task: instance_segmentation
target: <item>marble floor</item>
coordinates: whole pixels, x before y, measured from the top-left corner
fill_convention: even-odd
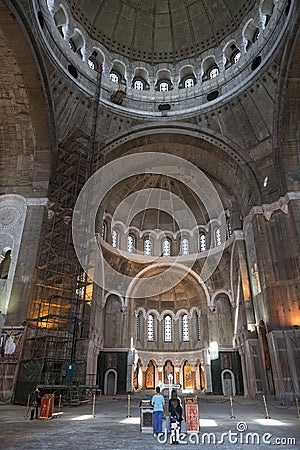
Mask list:
[[[30,413],[26,419],[26,407],[18,405],[0,404],[0,448],[13,450],[50,449],[80,449],[84,450],[103,449],[125,450],[173,448],[168,435],[160,436],[160,442],[150,433],[140,432],[140,395],[131,395],[130,411],[128,411],[128,398],[126,395],[113,397],[101,396],[96,399],[93,416],[93,406],[91,402],[82,405],[70,407],[63,407],[59,415],[56,405],[52,420],[38,419],[30,420]],[[266,418],[266,412],[262,398],[250,399],[239,397],[234,397],[232,410],[229,400],[223,397],[202,395],[198,399],[200,422],[200,432],[183,435],[178,447],[183,447],[187,449],[203,448],[236,449],[268,449],[276,447],[280,449],[300,449],[300,422],[295,404],[288,407],[282,405],[274,399],[267,399],[268,414],[270,418]]]

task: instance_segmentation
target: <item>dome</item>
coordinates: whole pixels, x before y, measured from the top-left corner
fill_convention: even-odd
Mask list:
[[[69,8],[75,20],[82,24],[91,37],[104,45],[108,50],[119,54],[131,59],[152,63],[167,62],[175,62],[192,57],[196,57],[206,50],[219,45],[221,41],[235,30],[257,2],[256,0],[248,0],[244,1],[236,0],[204,0],[200,1],[190,0],[113,0],[98,2],[88,0],[68,1]]]

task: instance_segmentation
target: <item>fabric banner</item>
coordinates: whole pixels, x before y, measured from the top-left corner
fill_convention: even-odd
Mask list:
[[[51,419],[52,417],[54,405],[54,394],[47,394],[45,395],[44,395],[41,401],[40,418],[41,419]]]
[[[199,420],[198,407],[197,398],[184,398],[184,403],[185,419],[187,427],[187,432],[192,431],[198,432],[199,430]]]

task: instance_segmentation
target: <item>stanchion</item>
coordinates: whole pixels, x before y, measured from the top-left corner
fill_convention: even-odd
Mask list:
[[[128,408],[128,412],[127,416],[128,418],[131,417],[130,412],[130,394],[128,394],[128,400],[127,404]]]
[[[298,420],[300,420],[300,413],[298,401],[298,399],[297,397],[295,401],[296,401],[297,412],[298,416]]]
[[[263,394],[263,399],[265,410],[266,415],[265,417],[266,419],[270,419],[270,417],[268,413],[268,410],[266,400],[264,395]]]
[[[61,406],[62,394],[60,394],[59,397],[58,412],[58,418],[60,418]]]
[[[96,395],[94,392],[93,397],[93,401],[92,412],[92,416],[95,417],[95,407]]]
[[[25,416],[25,421],[28,417],[30,405],[30,394],[28,394],[27,405],[27,407],[26,412],[24,418]]]
[[[231,419],[235,419],[236,417],[234,414],[233,404],[233,400],[231,395],[229,398],[230,399],[231,413]]]
[[[37,421],[39,417],[38,417],[39,401],[39,392],[40,392],[37,387],[35,391],[35,418]]]

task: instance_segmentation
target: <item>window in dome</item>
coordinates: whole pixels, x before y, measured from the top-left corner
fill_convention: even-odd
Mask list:
[[[232,63],[235,64],[239,61],[241,56],[241,52],[239,50],[237,51],[233,54],[231,60],[232,58]]]
[[[127,238],[127,251],[131,253],[133,253],[135,248],[135,240],[133,235],[131,234],[129,234]]]
[[[201,340],[201,329],[200,316],[201,315],[197,314],[197,334],[198,340]]]
[[[185,79],[184,83],[184,87],[187,88],[193,87],[195,83],[193,78],[191,77],[189,77]]]
[[[182,341],[184,342],[188,342],[189,340],[189,321],[188,316],[189,315],[185,314],[181,317],[182,335]]]
[[[139,79],[136,79],[133,84],[134,89],[139,90],[141,91],[145,89],[145,86],[143,81]]]
[[[109,76],[110,80],[115,83],[119,83],[120,79],[119,75],[115,72],[111,72]]]
[[[171,256],[171,240],[167,238],[163,240],[162,245],[162,256],[167,257]]]
[[[149,314],[147,321],[147,341],[150,342],[154,342],[154,318],[153,314]]]
[[[112,245],[115,249],[118,245],[118,234],[116,230],[113,230],[112,235]]]
[[[106,239],[107,229],[107,225],[105,221],[102,224],[101,234],[101,238],[104,240]]]
[[[205,252],[207,249],[206,235],[203,232],[201,235],[200,233],[199,240],[199,251],[201,252]]]
[[[74,52],[76,52],[76,48],[75,45],[71,39],[69,41],[69,45],[70,49]]]
[[[222,242],[221,237],[221,230],[218,226],[218,228],[216,228],[214,233],[215,237],[215,245],[217,246],[221,246]]]
[[[136,339],[137,341],[141,341],[142,340],[143,330],[143,315],[141,311],[137,314],[136,319]]]
[[[219,74],[219,70],[217,66],[215,66],[211,67],[208,71],[208,77],[209,79],[213,79],[217,77]]]
[[[230,237],[232,234],[232,228],[230,220],[228,219],[226,223],[226,232],[227,238],[231,238]]]
[[[181,255],[184,256],[189,255],[189,242],[188,238],[182,238],[181,241]]]
[[[253,41],[255,42],[256,41],[259,39],[260,33],[258,29],[257,29],[254,35]]]
[[[91,69],[94,70],[96,69],[96,64],[94,59],[90,57],[89,59],[88,57],[88,64]]]
[[[172,319],[170,315],[166,315],[164,318],[164,342],[172,342]]]
[[[151,256],[152,254],[152,241],[149,237],[144,239],[144,255],[147,256]]]
[[[165,92],[169,91],[169,84],[167,82],[163,81],[159,83],[159,91],[161,92]]]

